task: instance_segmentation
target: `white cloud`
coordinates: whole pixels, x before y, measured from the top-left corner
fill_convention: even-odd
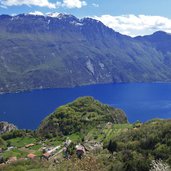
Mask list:
[[[8,9],[7,8],[7,6],[2,5],[0,1],[0,8]]]
[[[20,5],[34,6],[45,7],[52,8],[56,8],[56,3],[52,3],[47,0],[1,0],[1,5],[6,6],[22,6]]]
[[[99,6],[99,4],[93,3],[92,2],[92,6],[96,7],[97,9]]]
[[[92,17],[94,18],[101,21],[102,22],[109,27],[123,34],[131,36],[146,35],[151,34],[155,32],[160,30],[163,31],[170,33],[171,33],[171,19],[165,18],[167,17],[156,16],[138,15],[127,15],[115,16],[107,15],[103,15],[99,17],[98,16]]]
[[[44,16],[44,14],[42,12],[38,11],[33,11],[35,12],[31,12],[28,14],[35,15]]]
[[[87,5],[86,1],[82,0],[63,0],[62,2],[58,1],[55,2],[57,3],[53,3],[48,0],[0,0],[0,7],[7,8],[5,7],[12,6],[19,6],[23,5],[32,6],[47,7],[52,9],[52,8],[54,9],[59,7],[76,8],[82,8],[82,7]]]
[[[63,0],[62,6],[69,8],[82,8],[82,7],[87,5],[86,1],[80,0]]]

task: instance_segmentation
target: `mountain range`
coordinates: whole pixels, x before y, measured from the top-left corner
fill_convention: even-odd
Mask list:
[[[171,82],[171,35],[167,33],[160,31],[148,36],[138,37],[133,38],[128,36],[123,35],[109,28],[99,21],[91,18],[87,18],[79,19],[72,15],[64,14],[42,16],[27,14],[21,14],[14,16],[4,15],[0,15],[0,92],[11,92],[35,89],[49,88],[70,87],[93,84],[120,82]]]

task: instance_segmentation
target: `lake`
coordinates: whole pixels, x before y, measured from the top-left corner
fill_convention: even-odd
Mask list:
[[[126,112],[129,122],[134,122],[138,120],[144,122],[153,118],[171,118],[171,84],[167,83],[119,83],[115,84],[108,84],[85,86],[73,88],[48,89],[44,90],[36,90],[29,92],[13,93],[0,95],[0,121],[7,121],[16,125],[20,128],[29,129],[33,129],[37,128],[40,123],[46,116],[54,111],[58,107],[72,101],[78,97],[83,96],[92,96],[96,99],[102,102],[118,108],[122,109]]]

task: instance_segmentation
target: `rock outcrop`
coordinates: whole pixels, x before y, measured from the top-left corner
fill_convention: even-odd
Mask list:
[[[17,127],[14,125],[7,122],[0,122],[0,134],[1,134],[15,130],[17,130]]]

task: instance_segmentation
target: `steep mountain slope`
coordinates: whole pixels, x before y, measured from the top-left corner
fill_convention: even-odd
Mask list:
[[[122,123],[126,123],[128,122],[124,112],[118,109],[116,109],[107,105],[105,105],[95,100],[91,97],[83,97],[75,100],[75,101],[64,106],[59,107],[56,111],[43,120],[37,132],[40,135],[48,137],[57,136],[69,135],[82,132],[82,134],[83,134],[90,129],[97,126],[99,124],[103,124],[109,122],[111,122],[117,124]]]
[[[147,36],[139,37],[141,36],[137,37],[136,38],[136,39],[147,44],[148,44],[148,46],[154,47],[160,54],[161,52],[164,57],[164,64],[170,66],[171,66],[171,34],[161,31],[159,31],[151,35]]]
[[[140,82],[163,81],[171,81],[171,72],[170,65],[165,63],[165,56],[155,48],[150,46],[143,41],[119,34],[98,21],[90,18],[79,19],[71,15],[60,14],[56,17],[44,16],[38,16],[21,14],[16,16],[0,15],[0,22],[0,91],[2,92],[43,88],[70,87],[81,85],[100,83],[119,82]]]
[[[158,31],[151,35],[143,36],[142,37],[140,36],[136,37],[136,39],[142,41],[150,43],[158,50],[164,53],[168,53],[166,52],[171,51],[171,45],[170,47],[171,41],[171,34],[161,31]]]

